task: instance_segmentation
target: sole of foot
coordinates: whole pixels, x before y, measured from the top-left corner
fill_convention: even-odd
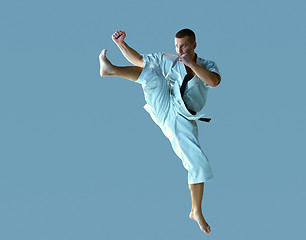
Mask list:
[[[100,66],[100,76],[102,77],[109,76],[112,68],[112,64],[110,62],[106,57],[106,54],[107,50],[105,49],[103,49],[100,54],[99,56]]]

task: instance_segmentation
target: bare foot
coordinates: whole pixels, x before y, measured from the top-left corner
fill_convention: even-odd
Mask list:
[[[110,61],[106,58],[106,51],[108,50],[104,49],[103,49],[100,54],[99,56],[100,66],[100,76],[103,77],[111,75],[112,69],[113,71],[113,66]]]
[[[201,230],[205,232],[207,234],[209,234],[211,232],[210,227],[205,220],[203,216],[201,211],[192,210],[189,215],[189,217],[193,220],[195,220],[198,224]]]

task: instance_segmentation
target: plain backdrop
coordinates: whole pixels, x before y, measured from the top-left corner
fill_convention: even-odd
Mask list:
[[[243,240],[274,239],[283,240],[304,238],[306,192],[305,185],[305,96],[306,80],[304,76],[306,47],[305,16],[306,4],[303,0],[213,1],[202,0],[192,1],[173,0],[163,1],[66,1],[1,0],[0,13],[0,183],[0,240],[120,240],[145,240],[228,239]],[[176,32],[184,28],[191,28],[196,34],[198,46],[195,51],[199,56],[216,62],[222,75],[222,84],[210,90],[204,112],[213,119],[210,123],[198,122],[200,143],[212,166],[214,179],[204,186],[203,213],[212,230],[207,237],[188,216],[191,208],[190,194],[187,182],[187,172],[168,141],[143,107],[145,102],[141,86],[131,81],[115,77],[100,78],[98,55],[104,47],[108,50],[107,55],[112,63],[122,66],[130,65],[110,38],[117,29],[127,32],[126,42],[140,53],[168,52],[175,53],[174,38]]]

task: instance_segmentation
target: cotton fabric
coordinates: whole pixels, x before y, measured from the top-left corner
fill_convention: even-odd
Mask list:
[[[192,115],[187,109],[184,102],[188,103],[188,107],[192,110],[198,112],[205,106],[209,86],[203,82],[195,75],[188,83],[185,92],[183,101],[180,92],[180,88],[183,78],[187,73],[183,62],[178,62],[173,66],[175,59],[174,55],[159,53],[154,54],[142,55],[144,60],[144,67],[142,72],[136,82],[142,85],[143,90],[146,102],[145,109],[150,115],[154,122],[159,126],[166,137],[168,138],[175,153],[181,160],[185,169],[188,171],[188,184],[192,184],[211,181],[213,175],[210,164],[199,143],[198,136],[198,128],[196,120],[205,115],[201,114]],[[219,70],[213,61],[205,60],[198,58],[197,63],[209,70],[219,74]]]

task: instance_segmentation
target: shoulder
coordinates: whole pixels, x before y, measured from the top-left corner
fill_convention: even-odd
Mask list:
[[[221,75],[219,69],[217,65],[214,61],[201,58],[197,58],[197,64],[202,67],[212,72],[216,73],[220,76]]]
[[[197,60],[197,64],[203,67],[208,68],[212,67],[213,66],[217,64],[214,62],[214,61],[198,57]]]

